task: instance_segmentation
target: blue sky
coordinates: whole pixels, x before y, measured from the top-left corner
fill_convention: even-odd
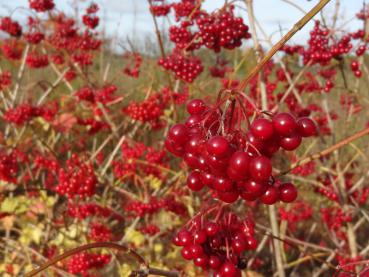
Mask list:
[[[112,36],[117,36],[122,43],[127,37],[132,41],[136,42],[148,35],[153,34],[153,27],[152,20],[148,11],[147,0],[95,0],[101,7],[100,14],[105,25],[106,32]],[[255,15],[259,20],[260,24],[268,35],[272,35],[272,40],[276,41],[303,15],[300,11],[282,0],[254,0]],[[353,18],[355,14],[363,6],[363,0],[340,0],[341,4],[341,11],[339,21],[341,24]],[[0,0],[0,15],[8,14],[17,7],[24,7],[28,6],[28,0]],[[69,13],[73,12],[72,3],[77,1],[80,8],[86,7],[91,1],[54,0],[57,8]],[[319,0],[288,0],[297,4],[307,11],[313,7]],[[213,10],[222,6],[225,0],[206,0],[204,5],[207,10]],[[300,42],[306,39],[311,28],[311,23],[294,37],[294,42]],[[335,0],[331,1],[324,10],[324,14],[328,16],[334,11],[335,4]],[[18,9],[14,14],[14,18],[20,19],[25,17],[27,13],[23,9]],[[167,20],[160,20],[160,26],[164,28],[169,25]],[[360,25],[352,22],[347,25],[352,29],[356,29]],[[240,9],[236,12],[240,15],[245,16],[246,10]],[[244,6],[241,0],[239,5]]]

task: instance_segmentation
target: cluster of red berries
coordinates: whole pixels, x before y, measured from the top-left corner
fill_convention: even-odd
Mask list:
[[[97,178],[94,172],[93,167],[89,164],[82,162],[78,156],[74,154],[67,162],[66,168],[60,168],[58,174],[59,182],[55,189],[55,191],[61,195],[65,195],[69,198],[73,198],[77,196],[81,198],[92,196],[95,192],[96,187],[97,183]]]
[[[242,17],[235,17],[233,13],[233,6],[230,6],[228,10],[224,10],[222,9],[219,13],[207,14],[198,18],[196,21],[199,31],[198,36],[202,39],[202,44],[208,48],[218,52],[223,48],[228,49],[234,49],[240,47],[242,44],[242,40],[251,38],[248,26],[244,24]]]
[[[37,31],[33,32],[32,32],[24,34],[24,37],[27,42],[31,44],[39,44],[45,37],[46,36],[42,33]]]
[[[4,57],[10,60],[19,60],[22,56],[23,49],[22,48],[20,44],[15,40],[5,40],[1,46],[2,54],[3,52]]]
[[[151,224],[146,226],[145,226],[138,229],[138,231],[142,233],[143,234],[150,236],[153,236],[159,233],[160,232],[160,228],[158,226]]]
[[[157,17],[165,16],[169,14],[171,7],[171,5],[169,4],[165,4],[163,0],[159,0],[155,1],[152,1],[151,5],[150,6],[150,10],[153,15]],[[158,3],[155,3],[156,2]]]
[[[7,33],[11,36],[16,37],[20,37],[22,34],[22,28],[19,24],[18,22],[14,21],[9,17],[4,17],[0,19],[0,30],[1,30]]]
[[[168,104],[171,99],[172,92],[167,92],[163,91],[159,92],[153,94],[142,102],[137,102],[131,101],[127,107],[123,108],[122,111],[133,119],[144,123],[148,123],[155,126],[160,125],[161,121],[161,117],[164,113],[164,111]]]
[[[162,199],[158,199],[152,196],[147,203],[136,200],[130,202],[124,206],[124,210],[129,213],[134,217],[142,217],[146,215],[152,215],[157,213],[162,210],[173,212],[174,214],[181,215],[187,215],[187,210],[186,206],[182,203],[176,200],[172,197],[167,197]]]
[[[360,65],[359,61],[355,60],[351,62],[351,69],[354,74],[357,78],[360,78],[362,75],[362,71],[360,69]]]
[[[97,5],[93,3],[87,8],[86,12],[87,13],[82,16],[82,21],[84,25],[91,29],[95,29],[98,26],[99,22],[99,18],[96,14],[98,11],[99,10],[98,5]]]
[[[92,216],[97,217],[107,218],[112,216],[116,219],[121,219],[120,216],[110,209],[106,207],[103,207],[97,204],[93,203],[84,203],[76,204],[72,202],[68,202],[67,212],[69,216],[82,220]]]
[[[54,0],[29,0],[29,5],[31,9],[33,9],[38,12],[45,12],[53,9],[55,5],[53,1]]]
[[[31,52],[27,54],[26,61],[25,61],[28,67],[36,69],[45,67],[49,65],[49,62],[48,55],[35,52]]]
[[[111,241],[112,237],[112,232],[106,225],[99,223],[91,223],[90,226],[90,230],[88,235],[89,239],[90,239],[97,242]]]
[[[16,181],[19,169],[18,159],[16,154],[14,153],[10,153],[12,154],[0,154],[0,180],[11,183],[16,183]]]
[[[104,267],[109,263],[111,259],[111,255],[107,254],[87,253],[79,253],[73,256],[72,256],[68,262],[68,272],[72,273],[73,274],[80,274],[84,277],[88,277],[91,276],[88,271],[94,269],[100,269]]]
[[[86,126],[89,134],[93,135],[101,131],[107,131],[111,130],[110,125],[107,123],[103,121],[97,120],[91,117],[92,118],[81,119],[83,118],[77,118],[77,124],[84,126]]]
[[[103,104],[107,104],[115,100],[115,96],[114,95],[118,88],[114,85],[108,85],[98,89],[90,87],[89,86],[81,88],[82,89],[77,90],[74,94],[77,98],[80,101],[84,101],[88,102],[92,104],[97,104],[95,103],[99,102]]]
[[[232,213],[225,213],[221,219],[219,215],[215,220],[207,221],[199,216],[191,220],[186,227],[179,231],[173,239],[173,243],[177,246],[182,247],[181,253],[183,258],[187,260],[192,260],[196,266],[208,271],[213,270],[216,277],[234,277],[241,276],[241,269],[246,268],[246,260],[243,255],[246,250],[255,250],[258,244],[257,240],[254,237],[254,222],[248,218],[242,220]]]
[[[201,59],[194,57],[185,57],[179,54],[172,54],[172,55],[159,59],[158,64],[167,70],[172,71],[176,77],[185,81],[191,83],[202,73],[203,67]]]
[[[301,143],[302,138],[316,135],[316,125],[311,119],[304,117],[297,120],[290,113],[279,113],[274,115],[271,120],[264,117],[258,117],[251,123],[249,132],[244,135],[239,132],[232,134],[221,135],[217,134],[218,130],[222,129],[221,116],[214,116],[214,112],[200,99],[194,99],[187,104],[187,110],[190,115],[185,124],[176,124],[170,128],[165,144],[168,151],[183,158],[187,165],[193,170],[188,176],[187,185],[192,191],[200,191],[206,186],[212,189],[217,197],[225,202],[231,203],[237,200],[239,196],[246,200],[252,201],[259,198],[265,204],[273,204],[279,200],[286,202],[293,202],[297,196],[297,189],[290,183],[281,183],[273,179],[271,157],[281,148],[288,151],[296,150]]]
[[[139,77],[140,69],[142,62],[142,58],[140,54],[136,52],[132,52],[134,53],[127,53],[122,56],[126,59],[129,59],[129,63],[127,64],[123,70],[124,74],[125,74],[134,78],[138,78]],[[133,67],[132,65],[133,62]]]
[[[27,103],[23,103],[14,108],[10,109],[6,111],[3,117],[6,121],[13,123],[20,126],[28,122],[36,117],[43,117],[45,120],[50,121],[54,119],[54,117],[58,110],[57,106],[50,105],[50,103],[40,106],[33,106]]]
[[[351,38],[347,35],[342,37],[340,40],[330,45],[330,41],[329,37],[330,33],[328,29],[322,28],[319,21],[316,21],[314,29],[310,33],[310,38],[308,42],[310,48],[303,50],[304,63],[306,64],[309,62],[315,63],[319,63],[322,65],[328,64],[333,58],[339,58],[341,55],[346,54],[352,49]]]
[[[0,90],[2,90],[10,86],[12,82],[11,76],[12,78],[11,72],[7,71],[4,71],[0,73]]]

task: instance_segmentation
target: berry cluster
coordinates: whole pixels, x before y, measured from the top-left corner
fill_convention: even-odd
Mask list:
[[[53,120],[56,113],[57,113],[58,109],[57,105],[53,105],[53,103],[49,103],[41,106],[33,106],[29,104],[25,103],[17,106],[17,107],[10,109],[6,111],[3,118],[7,121],[15,124],[21,126],[33,119],[33,118],[41,116],[46,120],[49,121]]]
[[[242,220],[232,213],[225,213],[221,219],[220,213],[215,220],[208,221],[203,218],[197,217],[191,220],[188,226],[179,231],[173,239],[173,243],[177,246],[182,247],[181,253],[183,258],[187,260],[193,260],[195,265],[205,270],[214,270],[214,276],[231,277],[241,276],[241,270],[246,267],[244,252],[248,250],[255,250],[258,244],[257,240],[254,237],[254,224],[252,220],[248,219]]]
[[[234,49],[240,47],[242,44],[242,40],[251,38],[248,26],[244,24],[242,17],[235,17],[233,13],[233,5],[227,10],[221,10],[221,12],[212,14],[208,14],[204,16],[198,18],[196,21],[199,31],[198,36],[202,39],[202,44],[208,48],[218,52],[223,48],[228,49]]]
[[[2,89],[9,87],[11,85],[12,81],[11,76],[12,78],[11,72],[7,71],[4,71],[0,73],[0,90],[4,90]]]
[[[48,55],[40,54],[36,52],[32,52],[28,54],[26,58],[26,63],[28,67],[36,69],[41,68],[48,66],[49,62]]]
[[[67,167],[59,169],[58,175],[59,181],[58,185],[56,186],[55,191],[61,195],[65,195],[69,198],[73,198],[77,196],[83,198],[91,196],[95,193],[95,189],[97,184],[97,178],[91,165],[82,162],[78,156],[74,155],[67,161]]]
[[[29,0],[29,4],[30,8],[35,10],[37,12],[45,12],[53,9],[55,5],[53,1],[54,0]]]
[[[181,79],[187,82],[191,83],[201,74],[203,70],[203,66],[201,60],[196,57],[191,57],[187,58],[179,54],[173,54],[167,57],[162,58],[158,61],[159,65],[168,70],[173,72],[177,78]]]
[[[7,40],[6,42],[5,40],[1,46],[1,49],[4,56],[6,58],[10,60],[17,60],[21,59],[23,50],[20,44],[15,40]]]
[[[7,33],[11,36],[16,37],[20,37],[22,34],[22,28],[19,24],[18,22],[14,21],[9,17],[4,17],[0,19],[0,30],[1,30]]]
[[[362,71],[360,69],[360,65],[359,61],[355,60],[351,62],[351,69],[356,77],[359,78],[362,76]]]
[[[96,269],[100,269],[107,265],[110,261],[111,259],[111,255],[107,254],[87,253],[79,253],[75,255],[68,261],[68,271],[73,274],[80,274],[84,277],[92,276],[88,273],[89,270]]]
[[[244,135],[239,131],[235,131],[220,135],[217,131],[224,129],[221,115],[214,115],[211,108],[207,107],[203,101],[199,99],[188,102],[187,109],[190,115],[185,124],[176,124],[170,128],[165,144],[168,151],[183,158],[187,165],[193,170],[188,176],[187,185],[192,191],[201,191],[206,185],[215,192],[215,196],[225,202],[231,203],[237,200],[239,196],[246,200],[252,201],[258,198],[265,204],[273,204],[279,200],[286,202],[293,202],[297,196],[297,189],[290,183],[281,183],[273,179],[271,157],[281,148],[288,151],[296,150],[301,143],[302,138],[316,135],[316,126],[310,118],[300,118],[296,120],[290,113],[279,113],[272,116],[272,120],[262,117],[258,117],[251,123],[249,131]]]
[[[90,239],[97,242],[111,241],[112,237],[112,232],[106,225],[99,223],[91,223],[90,226],[89,239]]]
[[[129,59],[129,63],[127,64],[123,70],[124,74],[125,74],[134,78],[138,78],[139,77],[141,62],[142,64],[142,58],[140,54],[136,52],[132,52],[134,53],[127,53],[122,56],[126,59]],[[133,62],[133,67],[132,65]]]
[[[15,153],[8,154],[4,154],[0,153],[0,180],[3,181],[11,183],[16,183],[16,180],[18,172],[20,168],[19,167],[17,156]]]
[[[94,29],[98,26],[99,22],[99,17],[95,14],[97,13],[99,9],[97,5],[95,4],[91,4],[90,7],[87,8],[86,12],[87,13],[82,16],[82,21],[84,25],[91,29]]]
[[[39,44],[45,37],[46,36],[42,33],[37,31],[33,32],[32,32],[24,34],[24,37],[28,43],[33,44]]]
[[[163,0],[157,0],[152,2],[150,6],[150,10],[153,15],[157,17],[165,16],[169,14],[171,7],[171,5],[169,4],[165,4]]]

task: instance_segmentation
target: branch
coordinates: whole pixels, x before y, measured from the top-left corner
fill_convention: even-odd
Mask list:
[[[39,267],[26,274],[25,277],[32,277],[45,270],[49,267],[71,256],[83,251],[95,248],[111,248],[120,251],[124,252],[129,255],[137,261],[141,267],[148,269],[148,265],[144,259],[136,252],[129,248],[125,246],[114,243],[108,242],[100,242],[88,244],[69,250],[62,254],[57,256],[45,263]]]
[[[291,165],[289,169],[279,174],[280,177],[280,175],[284,175],[288,173],[297,167],[304,165],[312,161],[320,158],[329,154],[330,154],[340,148],[368,134],[369,134],[369,127],[347,138],[328,148],[318,153],[313,154],[296,162]]]

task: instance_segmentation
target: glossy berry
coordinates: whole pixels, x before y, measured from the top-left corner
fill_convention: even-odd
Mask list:
[[[221,261],[218,256],[210,256],[209,259],[208,263],[210,268],[215,270],[219,268],[221,265]]]
[[[225,277],[237,277],[241,275],[240,271],[232,262],[226,261],[228,262],[224,262],[220,269],[219,274],[220,272],[220,276]]]
[[[302,141],[302,139],[300,135],[296,133],[291,135],[290,136],[281,138],[280,142],[280,146],[284,149],[288,151],[292,151],[298,148],[300,145]]]
[[[187,142],[188,136],[188,132],[187,127],[183,124],[176,124],[172,126],[169,131],[168,136],[174,143],[178,145],[182,145]]]
[[[302,117],[304,118],[301,118],[297,121],[299,134],[303,137],[309,137],[317,135],[317,128],[315,123],[314,122],[314,121],[307,117]]]
[[[235,154],[234,152],[228,162],[228,168],[227,172],[229,177],[234,180],[237,181],[245,179],[248,175],[248,171],[249,163],[250,159],[248,154],[246,152],[240,151],[236,151]]]
[[[289,113],[278,113],[280,114],[276,114],[273,118],[273,124],[274,128],[277,132],[279,134],[283,136],[287,136],[292,134],[295,130],[297,128],[297,124],[295,118]]]
[[[187,186],[193,191],[200,191],[204,186],[204,185],[201,180],[201,175],[199,171],[192,171],[188,177],[187,180]]]
[[[263,182],[268,180],[272,172],[272,166],[270,161],[267,157],[261,156],[251,159],[249,166],[249,171],[252,178],[256,181]]]
[[[296,187],[293,184],[289,183],[285,183],[278,187],[279,192],[279,196],[280,200],[286,203],[289,203],[295,201],[298,195]]]
[[[226,156],[229,152],[230,150],[230,146],[228,140],[223,137],[218,135],[209,139],[206,145],[208,153],[217,157],[222,157]]]
[[[244,188],[245,192],[253,194],[255,197],[259,197],[260,196],[265,192],[266,188],[267,188],[265,184],[261,182],[257,182],[252,180],[249,180],[242,183],[242,187]]]
[[[251,132],[259,139],[264,141],[272,137],[274,132],[274,130],[272,122],[264,118],[258,118],[253,121],[250,128],[251,128]]]
[[[206,106],[203,100],[199,99],[194,99],[190,101],[189,101],[186,107],[189,114],[192,115],[196,115],[200,114],[200,115],[206,110]]]
[[[205,230],[208,236],[214,236],[218,233],[219,229],[220,229],[218,224],[214,222],[209,222],[205,224]]]
[[[279,193],[278,189],[273,186],[269,186],[265,192],[261,197],[260,199],[262,203],[269,205],[272,205],[276,203],[279,199]]]

